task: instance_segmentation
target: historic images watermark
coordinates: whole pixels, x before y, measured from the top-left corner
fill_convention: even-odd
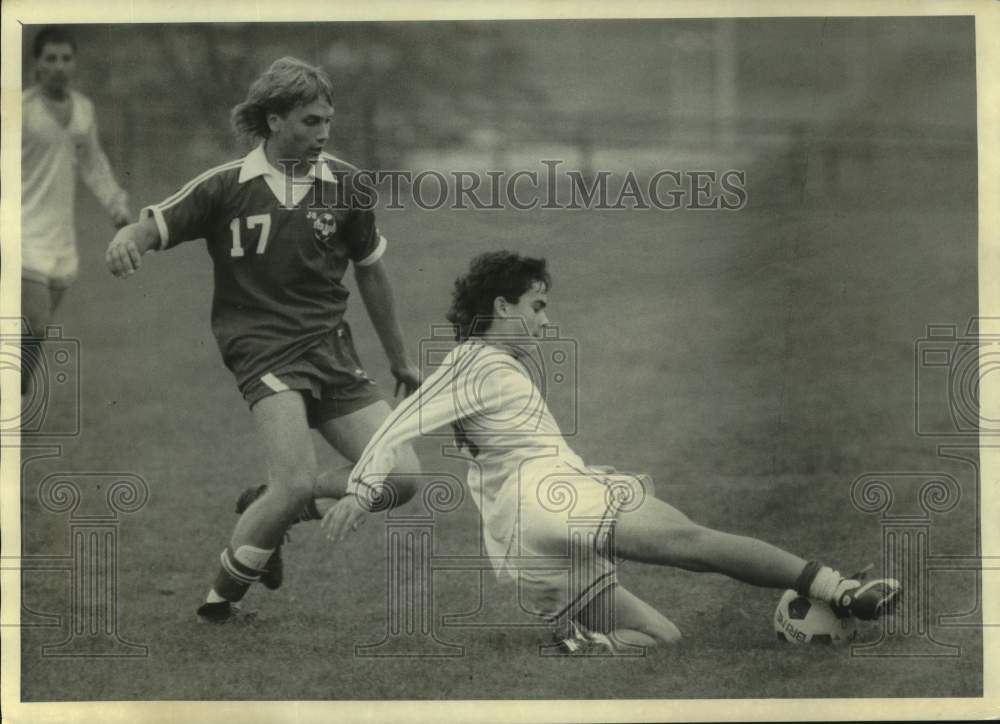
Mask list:
[[[991,627],[1000,623],[983,620],[982,578],[1000,570],[1000,556],[983,551],[980,535],[981,501],[980,453],[1000,431],[1000,421],[983,415],[981,394],[986,376],[1000,369],[1000,318],[972,317],[967,324],[928,324],[925,335],[914,342],[914,391],[913,430],[916,437],[933,445],[939,461],[960,464],[966,476],[942,470],[869,472],[855,478],[850,496],[854,507],[863,513],[877,515],[882,532],[882,574],[901,581],[904,592],[895,615],[883,620],[878,640],[852,646],[854,656],[961,657],[963,647],[946,636],[949,630]],[[967,527],[966,554],[940,553],[934,549],[934,521],[946,518],[963,502],[976,523]],[[935,585],[941,585],[943,573],[962,574],[971,582],[972,598],[966,611],[937,611],[932,604]]]
[[[331,209],[372,209],[380,202],[383,209],[398,210],[410,207],[422,210],[584,210],[737,211],[746,207],[749,200],[746,171],[737,169],[663,169],[642,174],[631,169],[623,173],[603,169],[588,171],[566,168],[563,159],[544,159],[536,168],[509,170],[387,170],[345,169],[342,165],[322,160],[323,170],[307,175],[294,176],[299,160],[278,160],[284,171],[286,198],[294,198],[294,188],[302,187],[312,191],[316,174],[331,180],[332,184],[319,184],[310,206]]]
[[[1000,419],[986,417],[983,413],[980,396],[984,380],[988,375],[1000,372],[1000,317],[972,317],[964,327],[954,324],[932,324],[927,326],[926,335],[916,341],[914,359],[914,430],[918,437],[946,438],[1000,435]]]
[[[0,435],[7,436],[19,433],[22,438],[45,437],[72,437],[80,434],[81,421],[80,400],[80,341],[65,336],[60,326],[49,326],[35,334],[30,334],[24,318],[0,318],[0,373],[8,379],[19,372],[23,384],[30,368],[30,382],[22,386],[20,414],[0,419]],[[12,380],[7,389],[17,389]]]
[[[65,336],[61,327],[48,325],[44,330],[30,330],[24,318],[1,318],[0,323],[0,374],[4,375],[7,390],[16,388],[12,375],[21,377],[20,412],[0,420],[0,432],[4,437],[20,434],[22,507],[35,502],[47,513],[67,517],[67,536],[64,551],[15,555],[5,550],[1,557],[3,570],[19,572],[23,582],[25,576],[56,575],[69,582],[64,608],[57,612],[37,612],[26,603],[21,585],[20,628],[60,627],[66,635],[61,641],[42,645],[41,654],[46,657],[131,657],[148,655],[147,646],[126,640],[119,631],[119,530],[123,515],[136,513],[145,506],[149,496],[148,483],[135,473],[107,471],[68,471],[45,474],[37,484],[28,484],[28,466],[61,456],[62,446],[49,441],[81,435],[81,346],[79,340]],[[3,626],[15,625],[5,617]]]
[[[499,340],[504,347],[484,345],[469,348],[461,359],[453,356],[466,351],[455,348],[454,327],[450,325],[432,325],[430,335],[419,342],[419,356],[422,378],[428,380],[444,365],[458,372],[468,367],[471,374],[440,377],[440,385],[445,386],[443,397],[459,422],[456,427],[443,430],[435,427],[432,420],[427,420],[423,400],[431,395],[442,397],[442,389],[434,385],[417,390],[417,399],[421,433],[426,436],[451,437],[457,434],[460,442],[468,442],[463,432],[475,431],[497,436],[532,435],[538,440],[576,436],[579,426],[578,342],[562,335],[557,325],[547,325],[539,338],[532,337],[525,326],[521,332]],[[531,382],[529,393],[501,412],[493,413],[494,401],[489,397],[497,393],[505,374],[527,374]],[[557,429],[544,428],[543,410],[547,406],[559,406],[561,427]],[[489,328],[493,317],[480,316],[472,322],[472,330]]]
[[[59,612],[37,612],[25,604],[23,584],[20,628],[54,627],[64,631],[62,641],[42,645],[42,657],[99,658],[148,656],[148,647],[128,640],[120,632],[120,602],[119,554],[121,549],[120,530],[122,516],[136,513],[147,504],[150,489],[143,478],[133,473],[97,472],[58,472],[45,475],[37,485],[37,502],[45,512],[67,518],[67,535],[64,552],[2,555],[2,568],[25,575],[54,574],[69,581],[64,607]],[[59,457],[60,447],[22,447],[22,479],[28,466],[39,461]]]

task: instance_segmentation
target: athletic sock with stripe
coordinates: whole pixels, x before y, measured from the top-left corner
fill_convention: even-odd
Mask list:
[[[233,602],[241,600],[250,586],[260,578],[263,568],[273,551],[249,546],[239,546],[235,554],[229,546],[222,553],[220,557],[221,564],[212,589],[205,600],[210,603],[225,600]]]
[[[843,578],[837,571],[816,561],[809,561],[795,583],[795,590],[801,595],[829,603],[834,601],[838,586]]]

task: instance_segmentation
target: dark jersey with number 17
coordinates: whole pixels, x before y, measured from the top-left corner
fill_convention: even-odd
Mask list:
[[[240,386],[296,359],[330,335],[341,321],[349,293],[341,282],[349,262],[362,266],[376,263],[387,245],[375,226],[374,212],[351,205],[348,190],[355,169],[324,153],[309,179],[296,179],[294,185],[268,163],[262,145],[243,158],[211,169],[191,181],[161,203],[142,209],[156,220],[164,250],[185,241],[204,238],[213,261],[215,282],[212,310],[212,328],[225,364],[235,375]]]

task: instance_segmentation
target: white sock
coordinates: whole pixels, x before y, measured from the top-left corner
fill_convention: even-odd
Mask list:
[[[254,570],[258,571],[262,570],[273,553],[275,549],[264,549],[247,545],[242,545],[237,548],[234,555],[235,560],[244,565]]]
[[[216,592],[213,587],[209,592],[206,598],[206,603],[218,603],[226,600]]]
[[[837,591],[838,585],[843,577],[836,571],[827,566],[823,566],[818,572],[810,585],[809,592],[809,597],[826,602],[833,602]]]

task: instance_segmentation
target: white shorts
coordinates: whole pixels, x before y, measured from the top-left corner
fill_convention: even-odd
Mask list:
[[[544,617],[558,626],[574,618],[600,593],[617,582],[616,567],[613,557],[613,530],[620,509],[631,500],[639,477],[629,474],[601,474],[589,469],[556,471],[541,479],[536,488],[522,492],[516,537],[508,555],[509,570],[516,569],[520,604],[530,612]],[[536,565],[539,558],[555,559],[551,568],[541,568]]]
[[[79,267],[79,257],[75,246],[59,252],[47,250],[34,249],[29,246],[22,246],[22,277],[47,284],[51,287],[61,289],[68,288],[76,279]]]

